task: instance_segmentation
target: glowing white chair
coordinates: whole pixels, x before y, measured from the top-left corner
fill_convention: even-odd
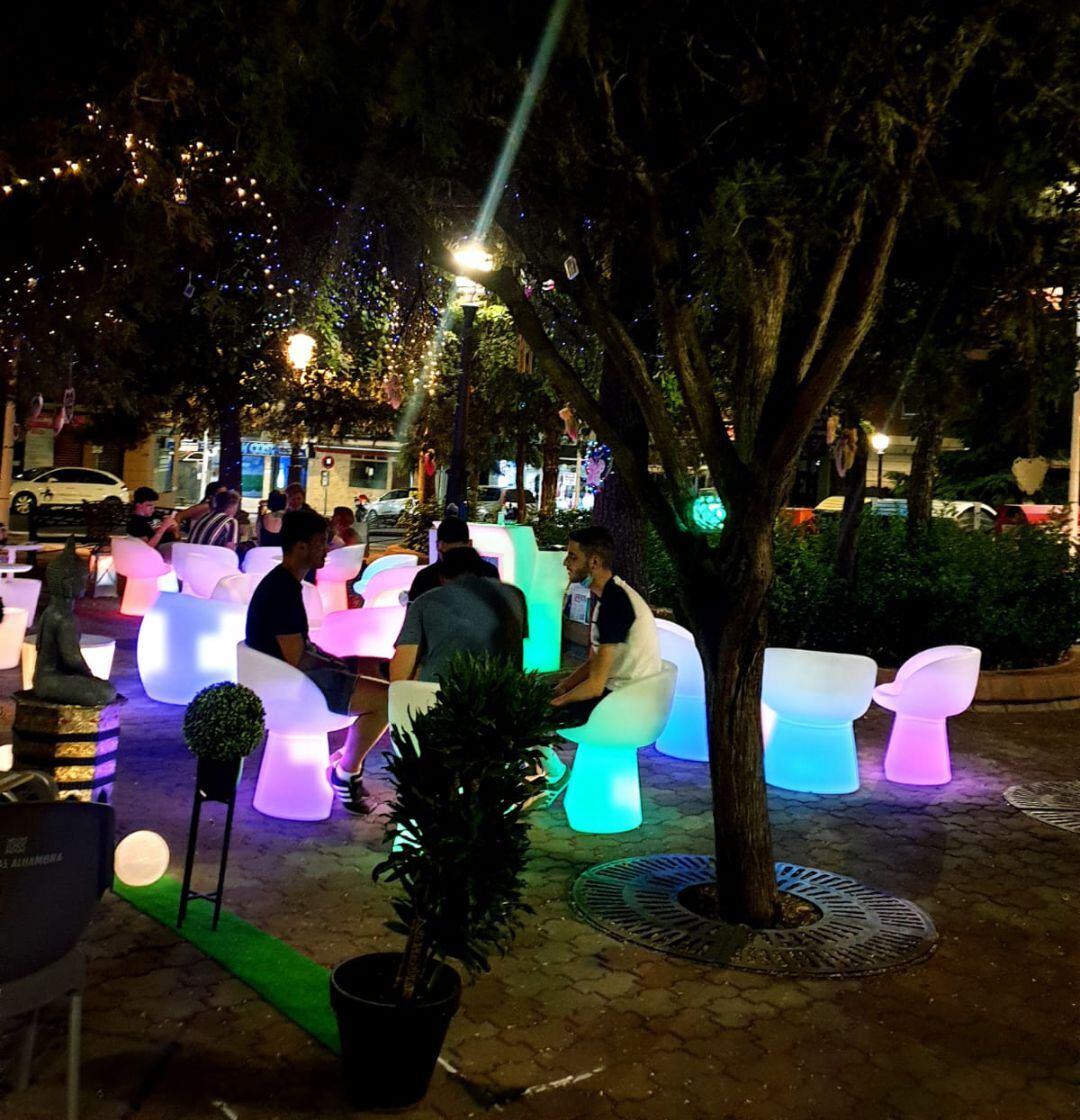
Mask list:
[[[311,640],[326,652],[338,657],[361,656],[388,659],[393,656],[395,642],[401,630],[406,612],[404,607],[395,605],[383,607],[366,607],[358,610],[342,610],[328,613]]]
[[[27,611],[28,625],[32,627],[35,619],[43,581],[33,578],[14,578],[3,581],[0,585],[0,597],[5,607],[21,607]]]
[[[384,607],[397,605],[402,602],[401,596],[409,590],[415,577],[427,565],[407,567],[401,566],[390,569],[385,569],[369,580],[363,593],[365,609],[369,607]]]
[[[244,572],[235,572],[220,578],[215,586],[210,598],[213,600],[245,604],[249,603],[255,590],[265,573],[251,574]]]
[[[243,560],[243,572],[252,575],[260,575],[265,574],[281,563],[283,554],[280,546],[259,546],[248,551]]]
[[[347,587],[357,576],[362,566],[366,549],[366,545],[355,545],[339,548],[328,552],[324,566],[316,571],[316,584],[323,601],[325,613],[347,609]]]
[[[330,712],[317,686],[301,672],[282,660],[265,655],[241,643],[236,648],[239,682],[252,689],[262,700],[266,717],[267,737],[253,801],[254,808],[265,815],[286,820],[315,821],[329,818],[334,797],[327,775],[329,756],[327,733],[348,727],[357,717]]]
[[[137,666],[144,690],[151,699],[170,704],[188,704],[203,687],[223,681],[236,682],[236,644],[244,638],[247,608],[242,604],[197,598],[176,593],[161,594],[140,625],[137,641]]]
[[[0,621],[0,669],[10,669],[19,665],[24,640],[29,620],[27,611],[22,607],[5,607],[2,621]]]
[[[656,619],[661,658],[677,665],[678,672],[672,709],[667,725],[656,742],[656,749],[669,756],[685,760],[704,762],[708,761],[708,744],[705,703],[705,683],[703,665],[692,634],[685,628],[669,621]]]
[[[115,571],[127,579],[119,613],[141,618],[152,607],[161,591],[177,591],[176,576],[172,568],[157,551],[138,538],[126,537],[116,537],[111,540],[111,550]]]
[[[388,720],[389,726],[411,734],[413,717],[427,711],[438,701],[439,683],[409,680],[395,682],[390,685],[388,693]]]
[[[373,561],[364,569],[363,573],[354,586],[354,590],[363,595],[366,587],[372,578],[382,572],[396,568],[416,568],[418,564],[418,556],[409,553],[383,555]]]
[[[851,793],[859,788],[858,760],[852,721],[864,714],[869,706],[878,670],[875,661],[865,656],[799,649],[767,648],[764,657],[762,700],[776,715],[764,754],[765,779],[769,784],[794,791],[828,794]]]
[[[303,603],[311,635],[322,626],[326,612],[322,598],[316,586],[304,580],[301,585]]]
[[[238,557],[235,551],[221,546],[181,543],[172,545],[171,559],[175,573],[181,582],[184,594],[204,599],[210,598],[218,581],[224,576],[238,571]]]
[[[584,726],[560,730],[563,737],[578,744],[564,803],[569,825],[576,831],[592,833],[614,833],[635,829],[643,822],[637,750],[657,740],[663,732],[671,710],[678,671],[673,663],[663,660],[660,672],[618,688],[598,703]]]
[[[87,666],[95,677],[106,680],[110,677],[115,651],[115,639],[99,635],[83,634],[80,638],[80,649]],[[37,637],[25,638],[22,645],[21,664],[22,686],[25,691],[32,688],[37,656]]]
[[[889,781],[913,785],[944,785],[952,779],[946,719],[965,711],[972,702],[978,682],[982,652],[974,647],[955,645],[931,648],[914,655],[900,667],[893,682],[877,686],[873,692],[873,701],[895,714],[884,762],[885,776]]]

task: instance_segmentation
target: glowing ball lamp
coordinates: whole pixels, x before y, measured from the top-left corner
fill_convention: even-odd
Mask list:
[[[571,828],[580,832],[604,834],[628,831],[641,825],[642,815],[637,750],[656,741],[663,733],[671,709],[676,683],[677,667],[665,660],[659,673],[633,682],[613,691],[598,704],[584,726],[562,729],[563,738],[579,743],[563,805]]]
[[[978,681],[981,659],[981,650],[967,646],[942,646],[919,652],[902,665],[893,682],[877,686],[873,693],[873,701],[895,714],[884,762],[885,776],[890,782],[913,785],[944,785],[952,778],[946,719],[965,711],[973,700]]]
[[[797,649],[770,648],[765,650],[762,699],[775,713],[775,723],[765,751],[765,778],[769,784],[794,791],[830,794],[854,793],[859,787],[858,762],[852,721],[866,712],[876,680],[877,666],[871,658],[857,655]]]
[[[716,494],[699,494],[692,503],[691,514],[694,528],[701,533],[710,534],[719,533],[723,528],[728,513],[721,499]]]
[[[166,872],[169,865],[170,853],[167,843],[161,835],[149,830],[140,830],[127,835],[116,845],[114,856],[114,871],[117,878],[128,887],[145,887],[156,883]]]

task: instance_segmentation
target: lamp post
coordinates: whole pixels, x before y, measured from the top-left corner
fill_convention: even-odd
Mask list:
[[[462,299],[463,322],[459,379],[446,492],[446,504],[455,504],[462,515],[467,514],[466,498],[467,494],[465,444],[468,422],[468,413],[473,345],[473,328],[483,287],[467,277],[458,275],[454,280]],[[475,271],[490,271],[493,259],[477,244],[465,244],[454,252],[455,263]]]
[[[877,431],[871,437],[871,445],[877,453],[877,498],[881,499],[883,480],[883,456],[890,443],[890,438],[885,432]]]
[[[304,332],[295,332],[287,339],[287,352],[290,363],[303,383],[303,376],[314,355],[316,348],[316,340]],[[301,443],[294,438],[291,447],[288,482],[293,483],[304,484],[304,475],[300,463]]]

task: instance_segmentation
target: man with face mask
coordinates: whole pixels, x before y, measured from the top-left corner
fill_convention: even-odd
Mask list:
[[[592,595],[590,649],[588,659],[556,687],[552,705],[563,710],[563,727],[580,726],[586,722],[593,709],[608,693],[633,681],[660,672],[661,664],[657,631],[651,610],[637,591],[613,574],[614,542],[610,532],[601,526],[592,526],[570,533],[565,564],[570,581],[588,586]]]

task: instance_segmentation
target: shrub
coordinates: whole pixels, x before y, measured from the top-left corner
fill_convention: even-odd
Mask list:
[[[247,687],[223,681],[203,689],[195,696],[186,709],[183,726],[183,734],[188,747],[196,757],[219,761],[236,761],[252,753],[263,739],[265,713],[259,697]]]
[[[943,644],[968,644],[983,650],[983,668],[1024,668],[1056,663],[1064,657],[1080,633],[1080,566],[1070,553],[1067,539],[1057,531],[1037,527],[999,535],[967,532],[949,522],[937,519],[915,545],[909,544],[903,519],[866,517],[861,526],[854,587],[849,588],[832,573],[839,519],[820,519],[818,533],[781,529],[776,539],[776,577],[770,599],[769,644],[807,647],[868,654],[884,665],[897,665],[920,649]]]
[[[570,532],[591,525],[591,512],[582,510],[557,510],[550,514],[541,514],[532,522],[539,549],[556,549],[565,547]]]

